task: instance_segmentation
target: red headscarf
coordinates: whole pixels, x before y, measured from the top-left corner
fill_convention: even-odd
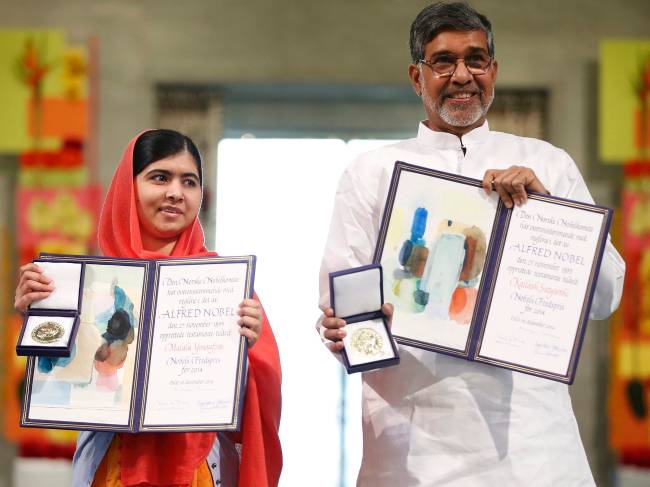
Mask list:
[[[249,363],[244,411],[241,431],[234,435],[236,440],[242,443],[241,461],[239,471],[239,487],[272,487],[278,484],[282,463],[282,455],[278,435],[281,407],[281,372],[278,350],[272,330],[264,312],[262,330],[258,341],[248,354]],[[105,256],[156,259],[175,257],[189,257],[216,255],[205,248],[203,231],[198,218],[182,232],[171,254],[167,255],[143,249],[134,193],[133,150],[138,135],[128,145],[114,175],[101,212],[98,233],[99,246]],[[121,482],[126,486],[147,482],[154,485],[189,484],[192,480],[194,472],[207,457],[215,438],[215,433],[154,433],[122,434],[121,439],[120,470]]]

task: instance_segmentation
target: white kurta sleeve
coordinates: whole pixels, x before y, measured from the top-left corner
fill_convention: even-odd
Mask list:
[[[370,175],[364,176],[359,175],[357,164],[353,163],[346,170],[340,179],[335,198],[329,232],[320,269],[319,283],[320,293],[319,305],[322,310],[330,306],[329,285],[329,273],[371,263],[376,238],[375,231],[375,209],[374,205],[376,197],[371,192],[375,186],[373,179]],[[320,326],[322,315],[315,325],[324,343],[328,343],[322,333],[324,329]]]
[[[625,270],[625,263],[620,255],[611,242],[609,235],[604,252],[590,313],[590,319],[600,320],[609,317],[618,307],[622,296]],[[568,188],[566,195],[560,194],[556,195],[579,201],[594,203],[593,199],[578,169],[569,156],[563,153],[568,160],[567,178]]]
[[[330,306],[329,291],[329,273],[371,263],[375,245],[376,233],[375,215],[376,211],[375,204],[376,195],[370,193],[376,185],[370,176],[362,182],[357,166],[353,163],[342,175],[336,194],[329,232],[320,269],[320,297],[319,304],[322,310]]]

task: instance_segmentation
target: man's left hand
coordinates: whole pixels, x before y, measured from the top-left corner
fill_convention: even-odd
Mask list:
[[[492,169],[486,170],[482,183],[483,188],[488,196],[492,190],[496,191],[506,207],[511,208],[515,205],[523,205],[527,200],[527,190],[541,193],[550,194],[538,178],[532,169],[521,166],[512,166],[505,170]]]

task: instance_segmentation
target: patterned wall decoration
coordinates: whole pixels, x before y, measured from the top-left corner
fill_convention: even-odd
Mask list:
[[[648,159],[650,155],[650,40],[609,40],[602,42],[600,47],[599,132],[599,155],[602,160],[609,163],[622,163],[631,159]]]
[[[625,165],[626,182],[623,192],[623,222],[622,229],[623,253],[627,265],[622,305],[612,328],[611,352],[612,356],[610,399],[610,438],[612,446],[618,454],[621,463],[650,468],[650,161],[644,162],[630,162]]]
[[[13,154],[31,149],[36,139],[43,149],[57,149],[61,142],[55,137],[44,135],[35,139],[34,130],[40,130],[39,120],[42,116],[40,100],[49,99],[62,92],[64,83],[62,58],[66,49],[64,32],[57,30],[12,30],[0,32],[0,104],[3,108],[0,114],[0,152]]]
[[[626,264],[625,287],[620,311],[616,315],[611,328],[611,353],[609,409],[609,424],[610,444],[618,455],[620,463],[650,468],[650,41],[612,41],[602,42],[600,72],[600,157],[607,162],[623,163],[625,176],[622,194],[621,223],[621,246]]]
[[[63,31],[39,30],[0,32],[0,99],[8,108],[0,125],[0,152],[16,154],[19,163],[15,182],[14,217],[17,237],[8,243],[15,247],[16,267],[32,260],[42,252],[86,254],[95,252],[95,237],[101,189],[97,183],[94,156],[96,129],[96,91],[90,73],[96,73],[97,45],[94,40],[83,46],[67,45]],[[25,360],[15,355],[15,346],[22,319],[16,314],[6,314],[3,319],[5,377],[4,381],[4,433],[9,440],[17,443],[19,455],[41,457],[72,457],[76,433],[50,430],[22,429],[18,427]],[[4,298],[13,303],[14,281],[2,291],[12,295]]]

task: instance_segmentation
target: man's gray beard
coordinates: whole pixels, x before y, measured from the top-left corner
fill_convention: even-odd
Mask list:
[[[494,88],[489,96],[485,99],[479,95],[479,105],[473,108],[473,110],[453,110],[449,108],[449,105],[444,103],[444,96],[443,99],[443,103],[435,103],[435,110],[443,121],[449,125],[455,127],[466,127],[474,124],[487,114],[494,98]]]

